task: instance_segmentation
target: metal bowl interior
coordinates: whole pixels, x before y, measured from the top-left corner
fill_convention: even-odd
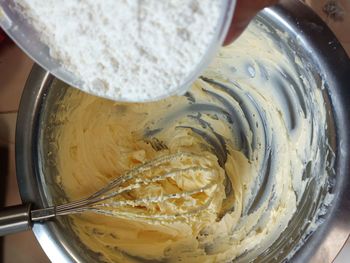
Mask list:
[[[335,197],[332,205],[322,219],[323,223],[312,235],[303,233],[297,223],[291,223],[289,231],[293,241],[286,245],[283,234],[269,250],[261,254],[255,261],[260,262],[282,261],[303,239],[304,242],[292,259],[296,261],[304,262],[311,259],[317,262],[329,262],[333,260],[350,233],[350,194],[345,191],[350,188],[349,167],[350,162],[348,150],[350,145],[347,133],[349,129],[350,119],[346,106],[350,98],[350,94],[345,88],[345,84],[350,82],[350,62],[345,52],[334,36],[318,17],[300,3],[293,1],[284,1],[281,5],[264,10],[254,22],[264,24],[268,29],[269,35],[274,41],[300,57],[305,67],[310,72],[311,80],[319,87],[324,86],[323,95],[328,113],[327,120],[327,135],[336,157],[329,175],[332,186],[331,190]],[[16,137],[16,152],[17,174],[20,191],[23,202],[33,202],[38,208],[62,201],[64,195],[55,180],[56,174],[55,164],[49,156],[55,151],[55,145],[49,144],[52,135],[55,131],[55,127],[49,125],[50,120],[57,109],[57,104],[64,98],[68,85],[61,82],[38,66],[34,66],[25,88],[18,117]],[[53,262],[95,262],[98,255],[86,249],[76,236],[71,228],[67,218],[63,218],[42,224],[34,225],[33,230],[42,247]],[[248,258],[243,257],[240,261],[245,262]],[[306,216],[299,213],[300,217]],[[285,37],[281,38],[281,32]]]

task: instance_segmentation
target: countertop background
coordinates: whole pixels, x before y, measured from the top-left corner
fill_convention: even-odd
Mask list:
[[[28,57],[8,39],[0,40],[0,207],[18,204],[21,202],[19,195],[15,173],[15,165],[14,152],[16,120],[20,97],[27,77],[33,64],[32,60]],[[8,236],[4,238],[0,238],[0,262],[7,263],[45,263],[49,261],[36,240],[32,232],[27,232]],[[350,0],[305,0],[326,22],[332,29],[342,43],[350,57]],[[346,263],[350,262],[350,242],[349,240],[334,262],[337,263]]]

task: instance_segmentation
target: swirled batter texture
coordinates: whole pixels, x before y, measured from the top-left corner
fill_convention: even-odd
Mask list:
[[[225,262],[233,260],[252,260],[268,250],[277,241],[278,256],[284,252],[283,248],[292,240],[294,220],[303,222],[298,226],[304,234],[316,225],[315,216],[309,218],[308,211],[300,215],[305,197],[312,198],[320,193],[326,180],[325,163],[322,145],[326,145],[325,126],[326,120],[323,98],[316,84],[302,77],[303,65],[284,53],[279,44],[262,37],[262,28],[254,26],[234,45],[223,49],[213,64],[185,95],[147,104],[129,104],[117,103],[84,94],[74,89],[68,90],[56,118],[61,122],[57,135],[58,147],[57,167],[61,186],[69,200],[75,200],[92,194],[126,171],[157,157],[178,152],[196,153],[203,156],[202,161],[214,169],[218,175],[219,191],[207,194],[214,198],[212,209],[202,214],[194,214],[190,221],[179,221],[158,223],[130,218],[119,218],[88,213],[72,217],[72,226],[82,242],[91,250],[99,254],[102,261],[115,262],[165,261],[170,262]],[[161,186],[150,194],[162,194],[166,189]]]

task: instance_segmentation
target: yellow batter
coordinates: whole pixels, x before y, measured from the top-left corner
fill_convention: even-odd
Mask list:
[[[317,160],[317,141],[312,139],[319,135],[320,129],[312,129],[311,116],[302,112],[302,108],[295,108],[296,116],[293,122],[288,118],[283,103],[277,100],[276,90],[269,81],[274,78],[272,72],[267,79],[265,70],[258,71],[257,61],[250,59],[252,48],[260,45],[252,32],[235,45],[222,51],[219,58],[209,69],[206,76],[221,82],[217,84],[208,79],[201,79],[196,82],[187,96],[174,97],[158,102],[146,104],[131,104],[117,103],[88,95],[73,89],[68,90],[56,119],[61,125],[56,137],[58,146],[57,168],[60,176],[58,180],[69,200],[76,200],[92,194],[126,171],[157,157],[179,152],[196,153],[203,157],[195,165],[211,168],[216,181],[216,188],[191,201],[194,206],[201,200],[212,200],[209,208],[202,213],[196,214],[188,220],[175,220],[171,222],[160,222],[127,218],[119,218],[94,214],[84,214],[71,217],[74,230],[86,247],[100,255],[102,260],[109,262],[139,262],[145,260],[175,262],[225,262],[234,259],[249,251],[253,259],[272,245],[286,228],[295,211],[308,179],[302,178],[308,160]],[[277,49],[271,51],[265,41],[261,39],[260,48],[255,50],[256,54],[271,72],[279,70],[276,65],[283,65],[285,70],[292,70],[287,57],[282,56]],[[169,193],[170,186],[160,184],[135,192],[133,198],[141,198]],[[254,110],[253,105],[262,105],[261,115],[269,126],[265,136],[261,130],[263,125]],[[160,207],[149,206],[143,207],[151,214],[178,208],[168,204]],[[251,109],[253,122],[239,120],[245,113],[242,106]],[[325,122],[322,106],[312,118],[317,119],[320,125]],[[310,100],[321,106],[323,99],[317,90]],[[187,180],[186,185],[201,186],[199,175],[197,179],[192,177]],[[248,64],[256,67],[256,72],[247,71],[242,66]],[[184,189],[181,181],[172,182],[172,187]],[[235,94],[230,93],[225,87],[231,85],[235,90]],[[233,100],[233,96],[242,96],[240,102]],[[265,172],[270,174],[267,181],[263,180]],[[277,160],[271,165],[267,165],[270,159]],[[232,68],[232,62],[241,67]],[[252,97],[256,104],[249,104]],[[239,130],[244,132],[235,132],[235,127]],[[234,71],[235,77],[230,79]],[[260,187],[266,191],[260,192]]]
[[[221,210],[222,201],[225,197],[223,181],[224,177],[224,170],[219,166],[216,156],[204,147],[205,143],[188,129],[178,130],[170,128],[161,139],[169,148],[156,151],[150,142],[144,142],[143,131],[151,121],[160,119],[164,110],[169,107],[169,102],[165,101],[153,104],[120,104],[94,97],[72,90],[70,97],[65,101],[69,105],[78,105],[71,111],[67,111],[68,116],[60,116],[68,120],[60,135],[59,164],[61,171],[61,183],[67,195],[72,201],[93,193],[100,189],[117,176],[132,168],[156,157],[178,152],[189,152],[200,153],[203,157],[197,166],[206,166],[213,167],[218,173],[218,188],[211,194],[213,198],[211,207],[195,217],[189,222],[175,222],[162,225],[123,219],[119,219],[97,215],[84,215],[74,217],[74,223],[78,234],[83,242],[94,251],[101,253],[112,262],[124,260],[119,250],[131,255],[148,259],[162,259],[166,257],[175,258],[179,251],[190,256],[206,255],[199,247],[198,237],[204,238],[204,232],[209,226],[216,223]],[[247,162],[245,158],[236,152],[239,170],[243,172]],[[188,103],[186,99],[178,97],[170,101],[179,108]],[[153,188],[148,190],[147,194],[158,195],[166,193],[166,189],[163,185],[161,189]],[[236,169],[231,162],[232,178],[238,178]],[[194,179],[190,183],[200,185],[199,177],[197,183]],[[136,198],[143,198],[142,194],[138,192]]]

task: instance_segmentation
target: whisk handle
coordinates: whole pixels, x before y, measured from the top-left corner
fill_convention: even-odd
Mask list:
[[[11,206],[6,208],[2,208],[0,211],[0,236],[4,236],[10,234],[12,234],[28,230],[30,230],[32,226],[31,217],[30,215],[31,211],[31,205],[29,204],[25,204],[23,205]]]

